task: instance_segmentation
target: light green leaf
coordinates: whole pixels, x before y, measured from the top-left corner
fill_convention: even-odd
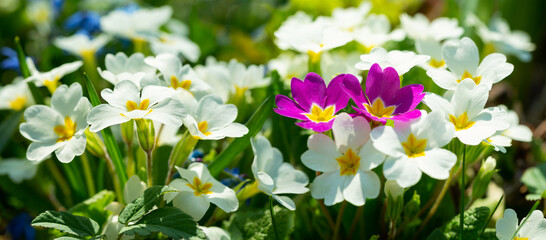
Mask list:
[[[274,230],[271,223],[271,217],[268,209],[261,210],[236,212],[228,221],[224,221],[223,228],[229,230],[232,240],[245,239],[274,239]],[[295,213],[279,206],[275,206],[274,208],[277,231],[278,235],[278,239],[286,239],[294,229]]]
[[[522,176],[521,180],[528,188],[530,193],[525,197],[530,200],[537,200],[541,198],[546,198],[546,163],[542,163],[534,167],[527,169]]]
[[[67,212],[61,212],[47,211],[42,213],[33,220],[31,225],[35,227],[40,227],[51,228],[56,229],[62,232],[82,237],[92,237],[97,235],[99,231],[99,227],[98,223],[91,219],[86,217],[78,216],[73,215]]]
[[[115,194],[111,191],[103,190],[92,197],[72,207],[69,211],[72,214],[91,218],[101,225],[107,220],[109,213],[104,210],[106,206],[112,202],[115,198]]]
[[[175,239],[185,239],[197,236],[203,238],[204,234],[201,230],[197,228],[197,223],[192,218],[192,217],[186,214],[179,209],[174,207],[168,207],[156,209],[146,215],[133,225],[126,226],[121,229],[120,234],[132,235],[147,236],[153,233],[160,232],[163,234]]]
[[[144,191],[142,195],[127,205],[121,212],[119,216],[119,222],[123,224],[127,224],[138,220],[141,218],[149,211],[153,208],[160,198],[161,195],[167,192],[173,192],[177,190],[168,186],[152,186]]]

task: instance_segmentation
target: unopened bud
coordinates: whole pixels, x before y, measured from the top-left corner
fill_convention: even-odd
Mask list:
[[[143,119],[139,119],[135,120],[137,127],[137,134],[140,146],[145,152],[149,152],[154,148],[155,142],[155,132],[154,128],[153,123],[151,120]]]
[[[84,132],[86,137],[86,148],[89,152],[95,156],[100,158],[104,158],[105,156],[105,144],[97,133],[90,132],[87,128]]]
[[[472,189],[472,198],[474,199],[478,199],[482,197],[485,193],[490,182],[493,174],[495,173],[496,161],[493,157],[488,157],[482,164],[478,173],[474,181],[474,183]]]
[[[392,180],[385,181],[384,191],[387,197],[387,216],[390,220],[394,220],[398,218],[401,214],[403,210],[404,204],[403,193],[404,195],[404,189],[396,181]]]

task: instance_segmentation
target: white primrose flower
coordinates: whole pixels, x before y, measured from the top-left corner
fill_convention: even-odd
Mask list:
[[[344,45],[352,40],[352,35],[348,32],[340,29],[331,25],[329,20],[322,18],[312,21],[310,16],[309,16],[304,13],[299,12],[295,15],[288,18],[274,34],[276,38],[276,42],[278,47],[283,50],[291,49],[301,53],[308,53],[313,58],[318,57],[323,52]]]
[[[125,184],[123,190],[124,188],[123,194],[125,202],[129,203],[133,201],[139,197],[143,194],[147,187],[146,183],[142,182],[138,176],[139,175],[134,175],[129,178]]]
[[[27,159],[20,159],[10,158],[8,159],[2,159],[0,162],[0,175],[8,175],[11,180],[15,183],[19,184],[24,180],[29,180],[35,177],[39,164],[46,159],[35,161],[31,161]]]
[[[427,39],[415,39],[415,47],[418,54],[430,56],[430,60],[424,63],[417,65],[426,70],[441,69],[446,69],[447,67],[446,63],[443,56],[442,49],[442,44],[441,42],[431,38]]]
[[[54,39],[54,45],[63,50],[68,52],[73,55],[78,56],[85,59],[87,58],[94,57],[95,52],[100,49],[106,45],[110,39],[110,37],[104,34],[99,35],[93,38],[91,38],[84,34],[78,34],[78,33],[68,37],[58,37]]]
[[[371,133],[371,137],[374,147],[383,153],[389,156],[385,161],[383,168],[383,173],[388,180],[395,180],[402,188],[407,188],[416,184],[420,179],[423,172],[433,178],[442,180],[448,178],[450,169],[455,165],[457,158],[455,154],[447,150],[441,148],[449,143],[454,136],[454,130],[444,118],[442,113],[438,112],[433,112],[429,114],[422,110],[419,118],[414,121],[395,125],[395,128],[388,126],[381,126],[374,129]]]
[[[420,13],[417,14],[412,17],[405,13],[400,16],[400,22],[402,27],[408,36],[409,37],[415,40],[420,39],[433,39],[439,41],[447,39],[458,38],[463,34],[463,30],[460,26],[459,28],[457,19],[452,19],[444,17],[438,18],[432,21],[431,21],[424,15]]]
[[[361,70],[354,68],[354,66],[345,63],[358,62],[360,55],[358,52],[345,53],[339,52],[329,52],[325,53],[321,59],[321,64],[322,76],[324,76],[324,80],[326,85],[328,85],[332,79],[341,74],[351,74],[358,78],[359,81],[362,81]],[[303,77],[298,79],[304,79],[305,75]],[[305,70],[308,68],[304,68]]]
[[[191,216],[197,221],[201,219],[209,208],[211,202],[226,212],[233,212],[238,209],[239,203],[235,192],[218,181],[211,176],[207,168],[203,163],[195,162],[190,165],[187,169],[177,167],[178,172],[182,178],[173,180],[169,185],[169,186],[181,191],[176,193],[165,193],[165,200],[168,202],[173,202],[173,205]]]
[[[438,111],[442,113],[445,119],[449,121],[451,126],[455,129],[455,136],[463,143],[469,145],[477,145],[482,141],[492,136],[497,131],[503,130],[509,127],[506,117],[506,112],[502,109],[498,107],[492,107],[484,109],[488,97],[489,89],[483,85],[476,85],[472,79],[465,79],[457,85],[454,93],[448,92],[443,98],[435,94],[427,93],[422,101],[433,111]]]
[[[237,116],[237,107],[232,104],[224,104],[220,97],[213,95],[207,95],[198,101],[193,98],[188,97],[184,98],[184,104],[188,111],[188,113],[183,119],[184,124],[188,129],[192,136],[199,139],[212,140],[222,139],[226,137],[240,137],[245,135],[248,133],[248,129],[244,125],[234,122]]]
[[[212,226],[213,227],[209,227],[199,226],[197,227],[202,230],[207,238],[207,240],[230,240],[231,238],[229,232],[221,228]]]
[[[473,80],[476,85],[484,85],[491,89],[492,85],[502,80],[512,73],[514,66],[506,61],[506,56],[502,54],[498,53],[489,54],[480,62],[479,52],[477,46],[470,38],[465,37],[460,40],[451,40],[445,43],[443,47],[443,57],[449,70],[441,69],[435,69],[427,71],[427,75],[440,87],[449,90],[454,90],[461,81],[468,78]]]
[[[191,62],[195,62],[199,59],[200,53],[200,49],[198,45],[185,36],[179,35],[162,33],[158,38],[151,38],[149,39],[152,52],[156,55],[165,53],[178,54],[182,55],[183,57]]]
[[[0,88],[0,109],[9,109],[17,111],[21,110],[26,107],[33,105],[34,101],[27,84],[22,78],[16,77],[12,83],[7,85]]]
[[[285,52],[280,54],[277,58],[270,60],[268,64],[268,69],[273,70],[277,70],[283,82],[289,86],[292,78],[297,77],[295,78],[303,79],[308,71],[307,72],[308,66],[308,62],[309,56],[306,54],[296,54]]]
[[[51,107],[40,105],[34,105],[26,109],[24,113],[26,122],[20,124],[20,132],[26,138],[32,141],[27,151],[27,159],[34,161],[41,160],[45,158],[54,151],[59,161],[66,163],[71,162],[75,156],[79,156],[84,153],[86,145],[86,140],[84,132],[88,125],[86,121],[87,115],[91,108],[91,105],[88,99],[82,95],[82,88],[80,84],[74,83],[69,87],[65,85],[61,85],[53,94],[51,100]]]
[[[97,70],[101,77],[109,82],[114,85],[122,81],[127,80],[134,82],[137,86],[141,87],[140,82],[147,74],[155,74],[156,69],[148,65],[144,62],[145,56],[141,53],[135,53],[128,57],[125,53],[119,52],[114,55],[112,54],[107,54],[105,60],[105,65],[107,69],[103,70],[99,67]]]
[[[511,30],[507,22],[499,16],[494,16],[490,21],[489,27],[482,23],[475,15],[471,15],[468,19],[471,25],[477,26],[477,33],[482,40],[487,44],[486,47],[492,47],[491,51],[498,51],[505,54],[516,56],[520,61],[529,62],[532,58],[531,52],[536,49],[536,45],[532,43],[529,34],[526,32],[518,30]]]
[[[131,12],[120,10],[115,10],[104,16],[100,20],[101,29],[106,33],[120,37],[138,41],[145,41],[151,35],[153,36],[159,34],[159,28],[167,22],[171,17],[172,13],[172,9],[169,5],[152,9],[141,9]]]
[[[54,18],[54,14],[52,2],[47,0],[41,0],[37,1],[31,1],[26,4],[25,12],[27,17],[32,23],[36,25],[38,33],[45,36],[51,31],[51,26],[53,22]]]
[[[87,120],[90,126],[89,131],[96,132],[110,126],[120,124],[135,119],[148,119],[156,121],[166,125],[180,126],[182,124],[181,119],[186,116],[186,110],[181,102],[177,99],[171,97],[171,94],[166,87],[152,86],[147,86],[142,89],[142,94],[134,83],[130,81],[122,81],[115,85],[114,90],[109,89],[105,89],[101,91],[102,98],[109,104],[102,104],[95,107],[90,111]]]
[[[324,204],[330,206],[345,200],[356,206],[360,206],[364,205],[366,198],[375,198],[379,195],[381,183],[378,176],[372,170],[383,162],[385,155],[375,149],[369,140],[370,136],[370,124],[362,117],[358,116],[353,119],[347,113],[341,113],[335,118],[332,129],[333,134],[335,141],[323,134],[315,134],[310,136],[307,143],[309,149],[301,157],[303,164],[307,167],[315,171],[323,173],[317,176],[311,185],[311,194],[314,199],[324,199]]]
[[[202,80],[189,64],[182,65],[180,59],[175,55],[168,53],[164,53],[155,57],[149,57],[144,60],[149,65],[159,70],[164,79],[156,84],[163,86],[168,86],[175,90],[186,91],[200,97],[209,92],[211,88],[206,82]],[[146,79],[146,84],[153,84],[150,79]]]
[[[24,81],[33,81],[37,87],[46,86],[51,93],[55,92],[55,90],[59,84],[59,80],[64,76],[68,74],[76,71],[83,65],[83,61],[76,61],[69,63],[64,64],[47,72],[40,72],[37,70],[33,61],[30,57],[27,57],[26,62],[31,75]]]
[[[546,234],[546,220],[543,215],[542,211],[538,210],[533,211],[528,218],[524,225],[523,223],[526,218],[523,218],[519,224],[518,219],[516,212],[512,209],[506,209],[504,212],[504,216],[496,222],[496,236],[501,240],[542,240]],[[512,238],[520,225],[521,227],[517,233],[514,238]]]
[[[250,93],[246,90],[267,86],[271,81],[270,77],[265,77],[265,67],[262,65],[251,65],[247,67],[243,64],[232,58],[229,62],[216,61],[214,58],[210,57],[206,59],[206,65],[196,67],[196,71],[200,77],[210,85],[214,94],[220,96],[225,102],[231,97],[242,97],[245,93],[248,97]]]
[[[413,67],[417,65],[422,64],[426,62],[430,59],[430,56],[422,55],[418,55],[413,52],[409,51],[403,51],[395,50],[387,52],[384,48],[380,47],[374,47],[369,54],[365,54],[360,56],[361,62],[355,64],[355,68],[362,70],[369,70],[373,64],[378,63],[382,69],[389,67],[393,67],[400,76],[401,76],[407,72]]]
[[[506,129],[501,131],[497,131],[494,135],[483,141],[486,143],[492,145],[496,151],[506,152],[505,147],[511,146],[512,139],[523,142],[532,142],[532,131],[527,126],[519,124],[519,119],[517,113],[508,109],[505,105],[499,105],[500,108],[507,112],[507,121],[510,126]]]
[[[404,39],[405,35],[404,31],[400,29],[396,29],[391,31],[391,26],[390,22],[386,16],[382,14],[379,15],[375,14],[371,14],[367,19],[365,25],[355,30],[355,40],[362,45],[367,48],[368,51],[375,47],[382,46],[387,42],[392,41],[400,41]]]
[[[251,167],[255,179],[258,183],[258,189],[268,195],[271,196],[282,205],[290,210],[294,211],[296,208],[295,204],[292,199],[286,196],[281,196],[278,194],[302,194],[307,192],[310,190],[306,187],[309,182],[307,175],[303,172],[295,169],[292,165],[283,161],[283,157],[281,153],[277,148],[273,148],[267,138],[259,136],[251,140],[252,147],[254,154],[254,160]]]
[[[344,31],[348,32],[352,36],[353,40],[356,36],[355,30],[363,25],[367,20],[368,22],[367,16],[372,7],[370,2],[362,2],[357,8],[353,7],[345,8],[338,7],[333,10],[331,17],[319,17],[329,22],[330,25]]]

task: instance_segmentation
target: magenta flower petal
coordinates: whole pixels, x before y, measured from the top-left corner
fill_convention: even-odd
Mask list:
[[[306,111],[291,99],[283,95],[277,95],[275,99],[276,104],[277,108],[273,109],[277,114],[288,117],[303,120],[307,120],[307,117],[302,114],[308,112]]]
[[[318,123],[310,121],[297,122],[296,125],[297,125],[303,128],[312,130],[318,132],[324,132],[330,130],[332,127],[334,120],[332,120],[328,122],[320,122]]]
[[[391,105],[392,98],[395,98],[396,94],[400,88],[400,79],[398,74],[394,68],[390,67],[385,68],[384,70],[377,64],[373,64],[369,71],[366,81],[366,95],[371,103],[379,96],[387,105]]]
[[[358,79],[354,76],[350,74],[340,74],[331,80],[326,90],[327,96],[326,100],[325,107],[328,106],[335,105],[335,110],[338,111],[346,107],[350,98],[348,94],[344,90],[342,85],[345,79],[350,79],[347,81],[356,81],[358,84]]]
[[[343,81],[342,88],[355,103],[359,108],[364,108],[363,104],[367,102],[366,98],[363,93],[362,88],[358,79],[350,78],[344,78]]]
[[[396,122],[396,121],[400,121],[404,122],[412,120],[420,117],[421,115],[421,111],[418,109],[413,109],[412,111],[408,112],[398,115],[394,115],[391,119]]]
[[[324,108],[324,105],[326,97],[326,85],[324,81],[318,74],[314,73],[308,73],[303,81],[296,78],[292,78],[291,85],[291,89],[292,95],[294,99],[301,107],[307,111],[310,110],[313,103],[318,104],[319,106]]]
[[[393,102],[398,104],[395,110],[394,114],[398,114],[406,112],[415,108],[421,101],[424,97],[426,93],[423,93],[424,88],[423,85],[415,84],[405,86],[400,89],[396,95],[395,99],[393,99]]]

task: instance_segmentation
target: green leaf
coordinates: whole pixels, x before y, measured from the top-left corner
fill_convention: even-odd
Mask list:
[[[18,59],[21,72],[24,78],[28,78],[30,76],[30,72],[29,70],[25,59],[26,57],[23,50],[22,46],[20,42],[20,39],[17,35],[15,38],[15,42],[17,54]],[[35,103],[40,104],[44,104],[43,98],[39,90],[32,81],[28,81],[27,84],[35,102]]]
[[[539,197],[546,198],[546,163],[542,163],[534,167],[527,169],[522,176],[521,180],[528,188],[530,193],[525,197],[530,200],[537,200],[541,198]]]
[[[38,227],[53,228],[66,233],[82,237],[86,237],[88,236],[92,237],[97,235],[99,231],[99,227],[98,223],[91,219],[86,217],[78,216],[73,215],[67,212],[61,212],[47,211],[42,213],[33,220],[31,226]]]
[[[11,114],[4,120],[0,126],[0,131],[2,134],[2,138],[0,138],[0,153],[1,153],[8,142],[8,141],[12,139],[11,137],[17,128],[21,120],[21,117],[23,113],[23,111],[19,111]]]
[[[102,226],[109,216],[108,212],[104,210],[106,206],[112,202],[115,198],[115,194],[111,191],[103,190],[92,197],[72,207],[69,211],[72,214],[81,216],[88,217],[94,220]]]
[[[210,172],[213,177],[217,177],[222,171],[226,167],[231,163],[233,159],[247,147],[250,143],[250,138],[255,136],[261,129],[265,121],[269,116],[272,111],[274,104],[274,97],[270,96],[265,100],[251,117],[245,125],[250,131],[244,136],[236,139],[225,149],[221,152],[218,156],[208,167]]]
[[[177,190],[168,186],[152,186],[144,191],[142,195],[127,205],[120,213],[118,221],[123,224],[128,224],[129,222],[133,222],[141,218],[149,211],[153,208],[160,198],[161,195],[168,192],[173,192]]]
[[[464,212],[464,219],[463,234],[462,239],[477,239],[483,229],[487,223],[490,211],[488,207],[480,207],[478,208],[470,209]],[[460,224],[459,220],[459,216],[457,214],[452,220],[442,227],[435,230],[429,235],[427,239],[432,240],[441,239],[454,240],[459,238]]]
[[[204,236],[203,232],[197,228],[197,224],[192,217],[186,214],[176,207],[165,207],[156,209],[146,215],[133,225],[125,226],[120,230],[120,234],[132,235],[147,236],[153,233],[160,232],[163,234],[175,239],[184,239],[197,236]]]
[[[229,221],[224,221],[224,225],[223,228],[229,230],[232,240],[243,239],[274,239],[274,231],[271,220],[269,209],[261,209],[263,210],[245,211],[240,211],[232,215]],[[275,206],[274,208],[277,231],[278,235],[279,235],[277,239],[286,239],[294,229],[295,219],[295,213],[279,206]]]
[[[124,186],[127,180],[126,169],[119,147],[110,128],[106,128],[101,131],[108,152],[113,162],[115,168],[116,174],[120,182],[120,186]],[[90,101],[94,107],[101,104],[101,102],[93,84],[87,75],[88,74],[84,74],[85,83],[88,93]]]

